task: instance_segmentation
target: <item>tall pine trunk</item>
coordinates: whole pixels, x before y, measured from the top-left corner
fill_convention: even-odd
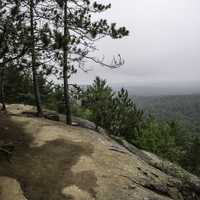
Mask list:
[[[68,76],[69,67],[68,66],[68,41],[69,33],[68,29],[67,14],[67,0],[65,0],[64,3],[64,36],[65,40],[63,50],[63,57],[64,55],[63,62],[63,70],[64,88],[64,98],[65,104],[66,120],[66,124],[71,125],[72,125],[72,121],[70,99],[69,89]]]
[[[2,106],[1,111],[6,111],[5,97],[4,88],[5,87],[4,84],[4,69],[2,68],[0,72],[0,99]]]
[[[34,90],[35,100],[37,111],[37,115],[39,116],[43,116],[42,106],[40,94],[38,82],[37,72],[36,61],[35,46],[35,42],[34,25],[34,0],[30,0],[30,16],[31,40],[31,52],[32,62],[31,60],[32,68],[33,86]]]

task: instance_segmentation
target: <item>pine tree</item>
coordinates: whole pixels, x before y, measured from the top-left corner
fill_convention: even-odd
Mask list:
[[[60,64],[63,66],[64,90],[65,101],[66,115],[66,123],[71,125],[71,111],[69,89],[69,85],[68,80],[72,74],[76,72],[78,68],[85,70],[84,65],[86,60],[91,60],[96,63],[112,68],[120,67],[124,62],[120,55],[118,60],[114,58],[111,64],[106,64],[103,59],[97,59],[90,54],[96,50],[95,42],[107,36],[112,37],[110,38],[118,39],[128,35],[128,32],[125,27],[116,28],[116,23],[108,24],[107,20],[103,19],[97,20],[96,21],[92,20],[92,15],[98,14],[103,12],[111,8],[110,4],[106,5],[100,4],[95,1],[85,0],[56,0],[56,1],[60,8],[53,9],[54,17],[53,17],[55,24],[56,29],[54,30],[55,40],[56,59],[57,58],[58,62],[62,56],[64,61]],[[58,27],[63,27],[64,31],[60,28]]]
[[[72,123],[71,109],[70,102],[69,90],[68,75],[69,68],[68,65],[68,42],[70,39],[70,35],[68,27],[68,2],[66,1],[64,1],[64,37],[63,54],[63,70],[64,88],[64,97],[65,101],[66,119],[66,123],[69,125],[73,124]]]
[[[35,97],[35,102],[37,110],[37,115],[39,116],[43,116],[41,97],[38,80],[38,75],[40,70],[44,71],[45,70],[51,70],[52,66],[52,63],[50,62],[51,58],[51,49],[50,45],[51,41],[51,32],[48,23],[49,18],[49,14],[47,11],[46,7],[48,3],[47,1],[39,0],[19,0],[19,3],[21,7],[20,11],[22,16],[24,16],[24,20],[29,31],[29,35],[28,35],[27,39],[29,42],[27,46],[28,46],[28,52],[27,56],[31,58],[30,65],[30,66],[32,70],[33,88]]]
[[[110,130],[114,135],[121,136],[128,140],[129,142],[133,142],[135,138],[136,133],[140,131],[143,121],[143,110],[137,108],[137,107],[132,98],[129,97],[128,91],[122,88],[113,99],[112,120],[110,120],[111,124],[110,125]]]
[[[5,101],[5,78],[6,80],[5,73],[8,65],[12,64],[13,66],[15,65],[17,60],[21,59],[27,51],[26,42],[27,30],[23,22],[23,17],[19,15],[19,5],[17,2],[13,2],[8,0],[3,0],[5,1],[0,0],[0,93],[2,106],[2,110],[6,110]],[[7,8],[10,7],[10,9]]]
[[[43,115],[41,99],[39,88],[37,73],[36,58],[35,41],[35,30],[34,15],[35,3],[37,3],[33,0],[30,0],[29,6],[30,8],[30,20],[31,38],[31,63],[33,79],[33,83],[35,96],[37,111],[38,116],[42,116]]]
[[[103,80],[98,77],[96,77],[93,84],[87,88],[88,89],[84,92],[82,102],[84,107],[85,107],[91,110],[92,112],[92,114],[90,120],[94,122],[96,126],[96,129],[100,128],[98,127],[103,127],[109,129],[110,127],[110,123],[112,116],[112,99],[114,95],[114,93],[112,90],[112,88],[107,85],[106,80]]]

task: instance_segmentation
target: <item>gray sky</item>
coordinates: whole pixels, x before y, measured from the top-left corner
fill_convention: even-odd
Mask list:
[[[156,82],[177,82],[200,81],[200,1],[198,0],[105,0],[105,2],[112,2],[112,9],[103,15],[110,21],[117,22],[118,25],[125,25],[130,31],[130,36],[125,39],[117,40],[105,39],[97,44],[99,50],[98,55],[105,55],[108,62],[111,60],[113,55],[121,54],[125,60],[125,65],[118,69],[112,70],[90,63],[86,66],[94,70],[87,73],[84,73],[80,71],[73,77],[71,81],[76,83],[87,84],[91,82],[97,75],[108,80],[111,83],[132,83],[140,85],[148,84]]]

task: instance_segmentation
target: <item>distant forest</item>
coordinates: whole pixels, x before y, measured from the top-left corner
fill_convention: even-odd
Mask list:
[[[152,115],[158,120],[164,121],[169,120],[175,120],[185,125],[184,126],[188,129],[186,130],[192,132],[190,133],[199,134],[200,132],[200,95],[174,95],[170,96],[164,96],[142,97],[134,97],[135,100],[138,106],[140,106],[145,112],[146,117],[150,114]]]

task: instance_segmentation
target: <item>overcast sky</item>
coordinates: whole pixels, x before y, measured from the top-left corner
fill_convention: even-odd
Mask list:
[[[181,82],[200,81],[200,0],[108,0],[104,2],[112,2],[112,7],[104,16],[111,22],[117,22],[118,25],[126,26],[130,31],[130,36],[124,39],[118,40],[105,39],[97,44],[99,50],[98,55],[105,55],[107,61],[111,60],[113,55],[121,54],[125,60],[125,65],[118,69],[112,70],[97,66],[91,63],[86,66],[93,70],[87,73],[79,72],[70,81],[83,84],[88,84],[97,76],[107,79],[111,83],[132,83],[140,85],[149,84],[155,82]]]

